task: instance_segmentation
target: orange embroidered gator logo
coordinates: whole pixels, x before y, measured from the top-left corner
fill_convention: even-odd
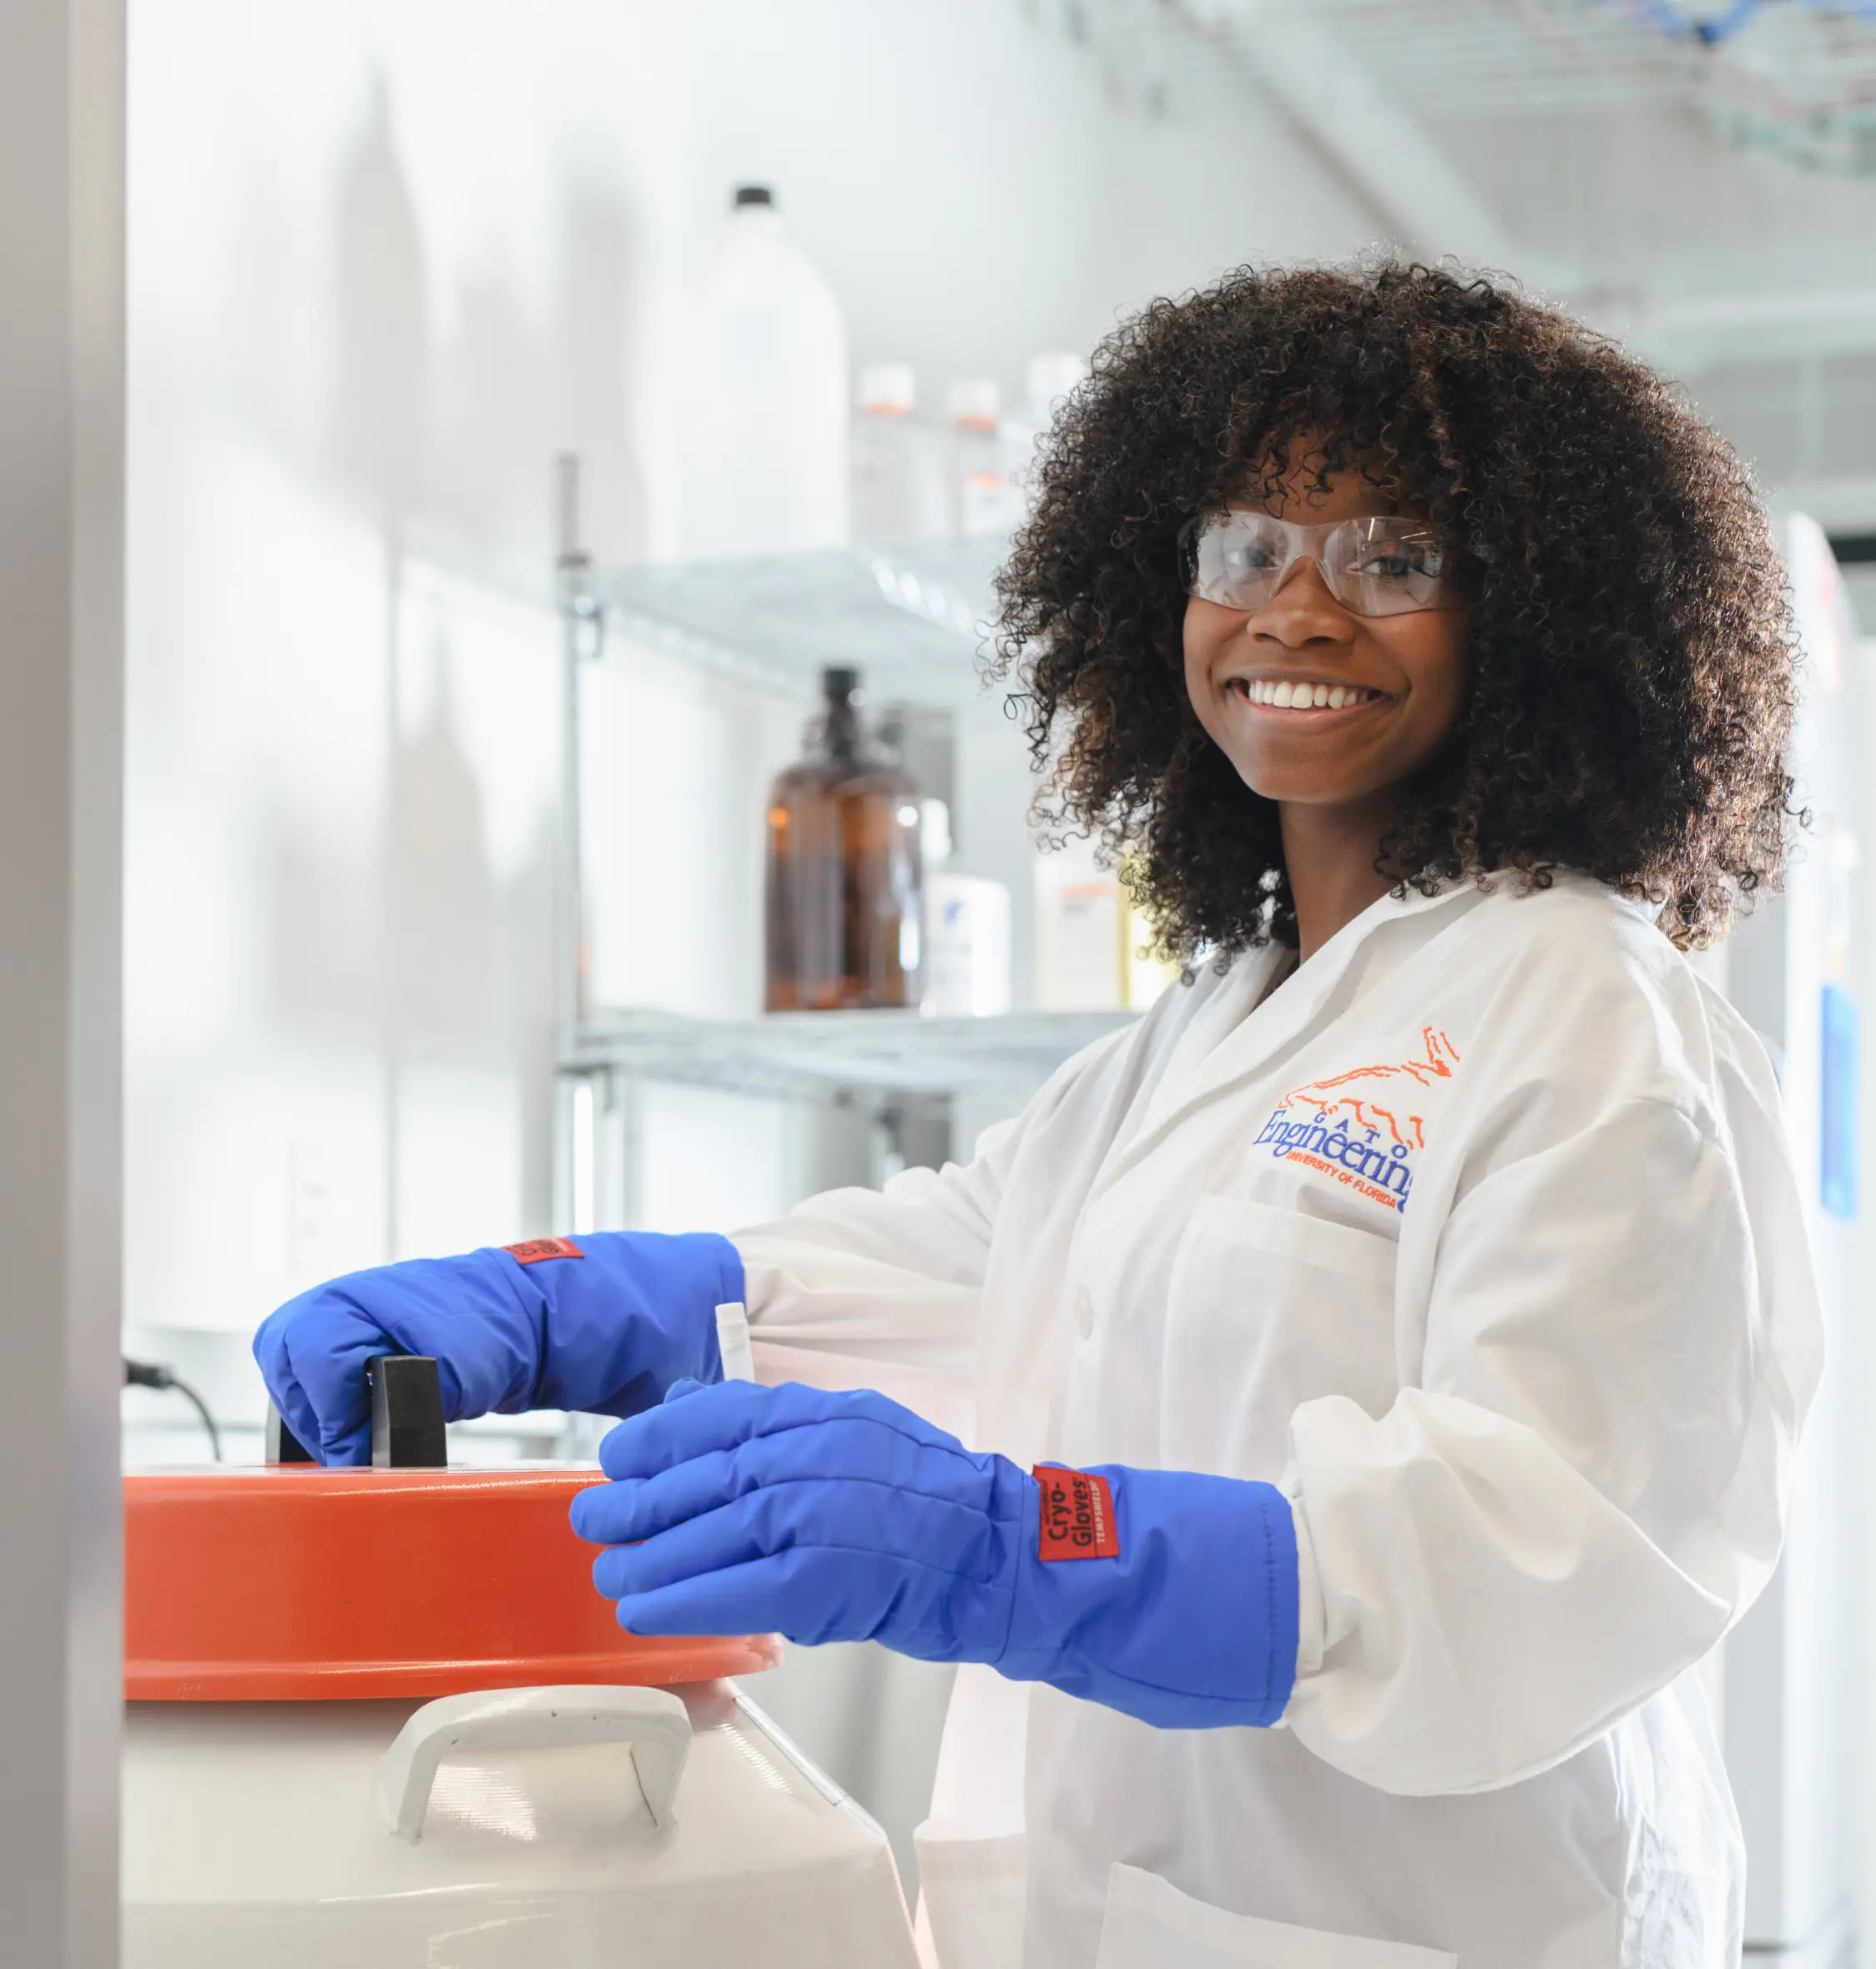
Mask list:
[[[1424,1056],[1400,1062],[1364,1066],[1304,1084],[1285,1095],[1255,1141],[1276,1157],[1311,1167],[1388,1209],[1404,1213],[1413,1184],[1413,1153],[1425,1146],[1424,1117],[1411,1109],[1416,1090],[1450,1079],[1460,1057],[1448,1035],[1429,1027],[1423,1030]],[[1299,1109],[1307,1118],[1292,1118]]]
[[[1325,1115],[1346,1108],[1359,1127],[1374,1130],[1384,1124],[1394,1142],[1415,1148],[1425,1147],[1422,1115],[1401,1110],[1413,1097],[1411,1088],[1450,1079],[1460,1056],[1446,1033],[1429,1027],[1423,1030],[1424,1057],[1397,1063],[1368,1065],[1304,1085],[1283,1096],[1282,1106],[1311,1105]],[[1376,1098],[1376,1090],[1385,1091],[1391,1106]],[[1404,1080],[1412,1085],[1396,1088],[1389,1084]]]

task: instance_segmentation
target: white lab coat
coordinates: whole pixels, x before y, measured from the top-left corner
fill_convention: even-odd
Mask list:
[[[877,1387],[1015,1460],[1183,1468],[1278,1483],[1294,1502],[1303,1576],[1299,1679],[1279,1728],[1171,1731],[979,1667],[961,1670],[920,1857],[930,1925],[946,1969],[1711,1969],[1737,1957],[1743,1866],[1737,1820],[1693,1669],[1759,1591],[1777,1559],[1796,1436],[1820,1371],[1820,1325],[1801,1210],[1764,1050],[1636,907],[1585,878],[1525,894],[1512,882],[1375,904],[1298,969],[1272,948],[1172,991],[1145,1020],[1074,1060],[964,1168],[906,1171],[883,1192],[838,1191],[739,1238],[761,1377]]]

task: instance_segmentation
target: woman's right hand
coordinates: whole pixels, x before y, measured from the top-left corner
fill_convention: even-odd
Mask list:
[[[547,1239],[441,1259],[411,1260],[340,1277],[303,1293],[273,1312],[257,1331],[253,1349],[270,1394],[291,1431],[323,1464],[362,1465],[371,1462],[368,1360],[387,1352],[435,1357],[446,1419],[557,1408],[625,1417],[656,1404],[678,1379],[720,1380],[714,1308],[743,1297],[742,1261],[729,1241],[706,1234],[600,1233],[575,1240]]]

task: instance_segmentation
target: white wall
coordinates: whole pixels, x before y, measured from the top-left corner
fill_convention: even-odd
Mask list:
[[[1337,254],[1360,244],[1370,224],[1289,137],[1223,94],[1157,127],[1109,104],[1094,67],[1010,0],[882,8],[862,0],[445,5],[436,0],[260,11],[225,0],[143,0],[132,18],[128,1316],[137,1342],[190,1364],[224,1409],[258,1410],[240,1337],[290,1291],[339,1269],[548,1228],[556,648],[547,601],[549,458],[567,447],[587,459],[591,536],[610,555],[658,551],[669,532],[668,383],[684,301],[734,181],[765,179],[849,307],[855,360],[905,356],[931,385],[986,370],[1013,390],[1033,350],[1088,345],[1127,306],[1247,256]],[[600,984],[613,997],[734,1013],[756,1002],[757,808],[763,777],[793,746],[800,708],[761,705],[642,657],[594,691],[601,864],[613,900],[601,919]]]

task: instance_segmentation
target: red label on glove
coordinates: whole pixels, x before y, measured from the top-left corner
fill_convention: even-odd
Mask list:
[[[1043,1561],[1118,1557],[1120,1548],[1111,1488],[1106,1478],[1099,1475],[1040,1464],[1031,1471],[1041,1490],[1038,1556]]]
[[[525,1241],[501,1248],[524,1266],[553,1259],[583,1257],[585,1254],[569,1238],[547,1237]]]

